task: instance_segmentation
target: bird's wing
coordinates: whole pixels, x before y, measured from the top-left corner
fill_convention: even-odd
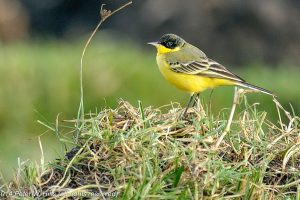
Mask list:
[[[185,63],[180,63],[178,62],[174,63],[170,63],[171,67],[171,70],[177,73],[182,73],[186,74],[203,76],[211,78],[217,78],[224,79],[241,82],[245,82],[243,79],[229,71],[225,67],[218,63],[210,59],[204,59],[200,61],[192,61]]]

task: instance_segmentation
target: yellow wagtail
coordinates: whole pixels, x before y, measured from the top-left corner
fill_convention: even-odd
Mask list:
[[[254,85],[248,83],[244,80],[230,71],[220,64],[209,58],[198,48],[190,44],[180,37],[174,34],[164,34],[158,42],[152,42],[147,44],[155,46],[157,50],[156,60],[160,71],[167,80],[178,88],[191,94],[189,101],[183,115],[185,115],[192,102],[195,104],[195,98],[199,98],[199,93],[209,88],[213,88],[219,86],[240,86],[274,96],[272,92]]]

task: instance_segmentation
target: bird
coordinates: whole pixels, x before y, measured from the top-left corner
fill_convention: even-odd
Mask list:
[[[190,106],[194,106],[196,102],[196,98],[199,98],[200,93],[208,89],[211,89],[220,86],[238,86],[252,90],[258,91],[275,97],[274,93],[265,89],[249,83],[237,75],[230,71],[222,65],[206,56],[206,54],[198,48],[187,42],[182,38],[175,34],[165,34],[156,42],[151,42],[147,44],[155,46],[157,51],[156,60],[159,69],[164,78],[179,89],[189,93],[190,97],[185,110],[184,109],[183,116],[186,115],[187,111]]]

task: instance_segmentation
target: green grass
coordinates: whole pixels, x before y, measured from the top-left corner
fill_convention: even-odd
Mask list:
[[[238,106],[241,111],[236,114],[230,131],[218,147],[214,146],[227,125],[228,111],[223,109],[217,116],[210,112],[207,106],[190,109],[185,119],[179,119],[182,110],[177,102],[160,108],[143,107],[141,103],[136,108],[126,101],[120,100],[116,109],[104,109],[99,112],[87,114],[84,121],[80,139],[78,145],[71,145],[70,134],[76,130],[73,125],[77,120],[65,121],[63,127],[66,123],[70,124],[70,131],[61,134],[60,140],[69,148],[64,154],[48,164],[32,166],[27,164],[21,167],[13,182],[2,187],[2,190],[35,191],[53,194],[59,194],[63,197],[79,194],[84,195],[98,195],[102,198],[110,194],[115,199],[295,199],[299,199],[300,194],[299,181],[300,176],[299,133],[299,117],[293,116],[278,106],[278,122],[274,124],[269,121],[267,112],[258,110],[257,104],[250,104],[244,96]]]

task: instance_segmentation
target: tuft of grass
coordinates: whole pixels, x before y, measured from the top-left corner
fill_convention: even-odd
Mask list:
[[[105,109],[98,113],[89,113],[81,123],[83,128],[77,145],[73,145],[62,157],[55,160],[44,166],[28,165],[17,173],[14,181],[4,186],[1,190],[27,191],[47,199],[65,198],[72,196],[79,199],[87,196],[105,199],[249,199],[257,199],[300,198],[300,157],[299,153],[300,143],[299,117],[290,115],[277,103],[279,118],[278,123],[274,124],[267,120],[267,113],[257,109],[257,104],[249,104],[245,96],[239,105],[241,112],[236,113],[230,130],[216,149],[216,144],[226,127],[228,116],[227,111],[222,111],[216,116],[200,106],[189,109],[187,119],[178,119],[182,111],[179,104],[175,103],[159,108],[145,107],[139,101],[139,106],[135,107],[121,99],[115,109]],[[70,120],[63,122],[76,124],[77,120]],[[73,131],[77,131],[74,125]]]

